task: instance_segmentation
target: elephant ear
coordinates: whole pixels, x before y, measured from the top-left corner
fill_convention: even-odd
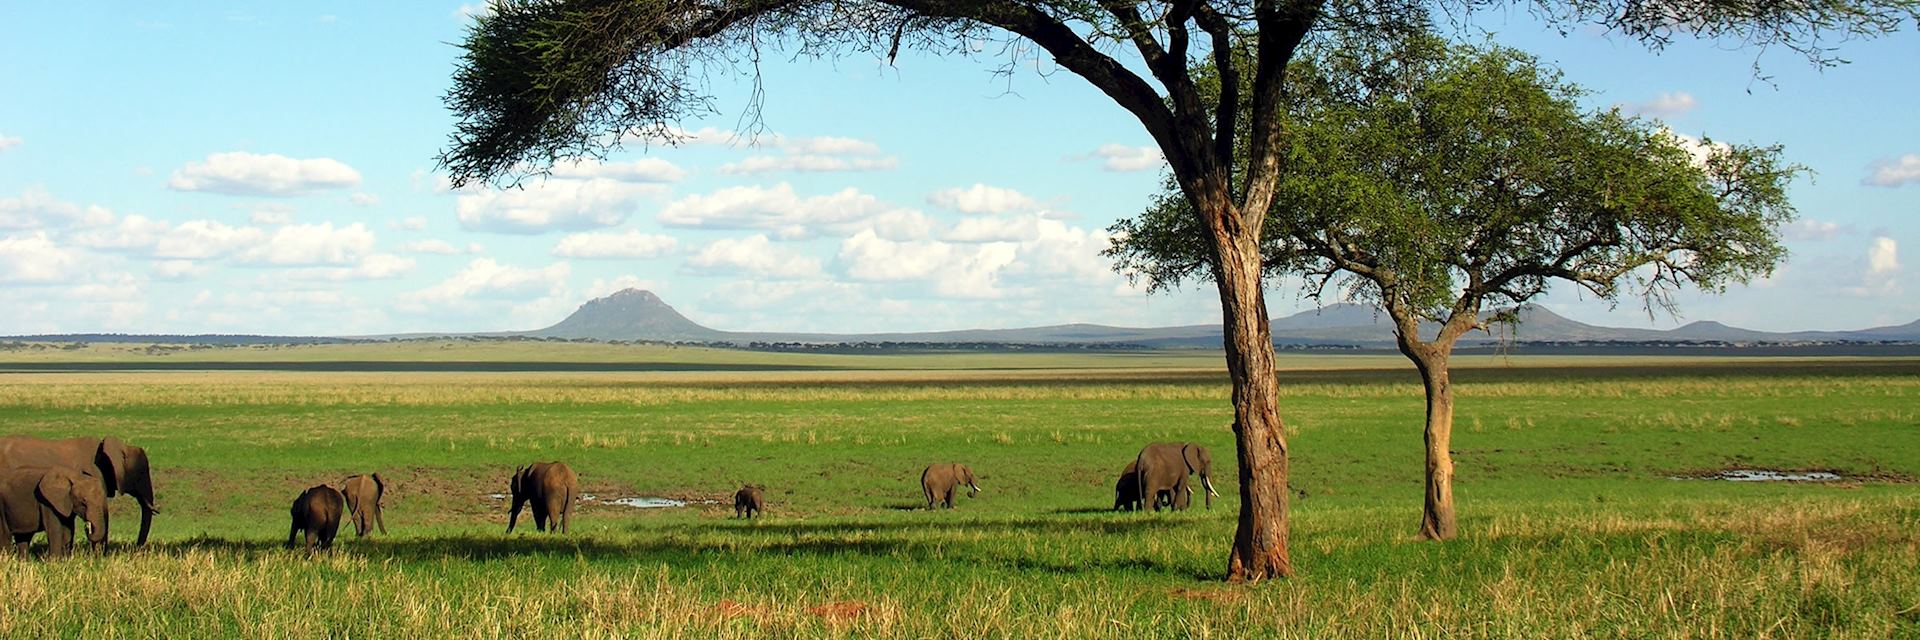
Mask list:
[[[1187,467],[1187,474],[1200,473],[1204,466],[1204,462],[1206,454],[1205,450],[1201,446],[1189,444],[1182,447],[1182,456]]]
[[[74,505],[72,496],[74,492],[74,477],[69,473],[56,470],[44,474],[36,487],[36,492],[44,503],[50,507],[63,518],[71,518],[74,513]]]
[[[376,486],[375,505],[380,504],[383,500],[386,489],[385,484],[381,476],[377,473],[372,473],[371,477]]]
[[[106,464],[100,466],[107,471],[106,484],[106,496],[112,497],[122,490],[122,482],[128,477],[129,465],[127,447],[123,442],[113,437],[106,437],[101,440],[98,456],[105,459]]]

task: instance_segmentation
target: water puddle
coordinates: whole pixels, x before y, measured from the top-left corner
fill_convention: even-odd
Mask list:
[[[594,494],[583,494],[578,497],[581,503],[597,503],[643,509],[658,508],[674,508],[685,507],[691,504],[721,504],[719,500],[696,500],[692,501],[661,497],[637,496],[630,496],[604,499]],[[493,500],[502,501],[508,500],[509,495],[500,493],[492,493],[487,496]]]
[[[1841,474],[1824,471],[1784,471],[1764,469],[1727,469],[1714,472],[1695,475],[1675,476],[1670,479],[1679,480],[1717,480],[1739,482],[1831,482],[1846,479]]]

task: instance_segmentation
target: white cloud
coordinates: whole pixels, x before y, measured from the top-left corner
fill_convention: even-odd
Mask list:
[[[404,243],[401,247],[401,251],[412,253],[444,255],[455,255],[463,252],[462,250],[444,241],[436,239],[427,239]]]
[[[278,228],[266,242],[249,248],[239,257],[244,262],[288,266],[327,265],[344,265],[358,262],[371,251],[375,243],[375,235],[360,222],[336,228],[329,222],[319,224],[291,225]]]
[[[826,196],[799,197],[786,182],[771,187],[747,186],[725,188],[708,194],[688,196],[665,206],[658,215],[658,221],[668,226],[693,228],[770,230],[783,239],[803,238],[822,233],[843,235],[863,228],[885,214],[897,211],[872,196],[850,187]]]
[[[1874,238],[1867,252],[1868,270],[1868,275],[1882,275],[1896,273],[1901,267],[1898,258],[1896,241],[1889,237],[1882,236]]]
[[[290,270],[287,275],[297,279],[337,281],[393,279],[411,272],[416,263],[414,259],[390,254],[372,254],[366,256],[355,265],[340,267],[313,267]]]
[[[794,154],[835,155],[879,155],[881,150],[878,145],[872,142],[848,137],[820,136],[812,137],[778,138],[776,142],[782,149]]]
[[[942,235],[942,239],[958,242],[995,242],[1032,240],[1039,236],[1039,222],[1041,218],[1030,216],[981,216],[962,219]]]
[[[284,203],[260,203],[251,207],[250,220],[253,224],[274,225],[282,225],[292,223],[295,208]]]
[[[801,255],[785,248],[773,245],[765,235],[755,235],[750,237],[721,239],[704,247],[687,259],[683,266],[683,271],[699,275],[719,275],[736,274],[775,279],[795,279],[817,276],[822,272],[819,260]]]
[[[666,188],[652,184],[639,184],[606,178],[594,178],[585,180],[555,179],[524,187],[503,190],[487,189],[459,196],[456,203],[457,216],[464,229],[515,234],[534,234],[557,230],[579,230],[618,225],[625,221],[640,198],[664,193]]]
[[[1809,241],[1825,240],[1837,234],[1842,228],[1838,222],[1807,219],[1800,219],[1782,227],[1783,235],[1790,239]]]
[[[1696,98],[1684,91],[1676,92],[1662,93],[1654,99],[1642,102],[1621,104],[1622,109],[1630,113],[1662,119],[1680,117],[1697,108],[1699,104]]]
[[[677,241],[671,236],[646,234],[636,230],[629,230],[624,232],[604,232],[571,234],[561,239],[551,250],[552,255],[579,258],[627,258],[638,259],[655,258],[670,254],[677,247]]]
[[[210,273],[211,268],[191,260],[182,260],[166,260],[156,261],[153,265],[153,274],[155,278],[162,280],[177,281],[194,279]]]
[[[29,235],[0,237],[0,283],[27,284],[41,284],[65,282],[72,280],[76,275],[75,270],[80,262],[80,257],[76,252],[57,245],[42,231]]]
[[[23,139],[19,137],[0,134],[0,153],[23,143]]]
[[[351,204],[362,207],[371,207],[379,204],[380,198],[374,194],[363,192],[357,192],[350,197]]]
[[[1701,138],[1668,130],[1664,131],[1682,148],[1688,152],[1694,164],[1700,166],[1706,165],[1707,161],[1716,154],[1730,150],[1730,145],[1722,142],[1708,142]]]
[[[755,155],[738,162],[723,164],[719,169],[719,173],[731,175],[752,175],[769,173],[798,172],[804,173],[888,171],[898,168],[898,158],[891,156],[876,158],[851,158],[827,155],[804,154],[779,156],[767,155]]]
[[[110,210],[96,205],[82,206],[57,199],[42,187],[28,187],[17,197],[0,199],[0,229],[29,229],[83,225],[97,225],[110,223],[115,217]]]
[[[1863,184],[1890,188],[1913,184],[1920,184],[1920,154],[1907,154],[1895,159],[1882,159],[1875,162],[1870,166],[1870,175],[1863,179]]]
[[[213,153],[203,161],[190,163],[172,173],[168,186],[174,190],[211,192],[232,195],[269,196],[293,196],[331,189],[351,188],[361,183],[361,175],[348,165],[329,158],[296,159],[276,154],[257,154],[246,152]]]
[[[926,199],[931,204],[969,214],[996,214],[1031,210],[1039,207],[1039,202],[1014,190],[977,183],[968,188],[950,188],[932,193]]]
[[[684,170],[670,162],[657,158],[645,158],[630,162],[605,163],[588,158],[556,163],[552,170],[552,177],[563,179],[588,179],[601,178],[623,182],[640,183],[669,183],[681,180],[687,175]]]
[[[415,216],[387,223],[389,228],[397,230],[415,231],[424,229],[427,225],[426,218],[419,216]]]
[[[471,21],[483,17],[489,17],[495,14],[495,8],[493,0],[482,0],[477,2],[462,4],[453,13],[454,17],[463,21]]]
[[[1156,169],[1164,164],[1164,159],[1160,150],[1153,146],[1137,147],[1111,143],[1102,145],[1090,154],[1077,156],[1069,159],[1097,158],[1102,160],[1102,169],[1112,172],[1130,172]]]
[[[588,299],[603,297],[612,293],[628,289],[636,289],[652,291],[658,293],[664,288],[664,284],[658,281],[640,278],[632,275],[624,275],[609,279],[595,279],[587,289],[583,298]]]
[[[407,304],[422,302],[449,303],[462,303],[477,300],[524,300],[546,295],[564,293],[566,280],[571,274],[571,267],[563,261],[540,268],[523,268],[500,264],[489,258],[478,258],[469,263],[467,267],[446,280],[416,293]]]
[[[871,231],[864,231],[843,241],[837,257],[848,277],[855,280],[879,282],[930,281],[936,294],[946,297],[973,298],[990,298],[1004,295],[999,287],[998,272],[1013,262],[1017,249],[1012,243],[993,243],[977,245],[958,245],[935,241],[896,242],[879,237]]]

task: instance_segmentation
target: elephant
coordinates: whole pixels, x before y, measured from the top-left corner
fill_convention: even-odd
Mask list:
[[[969,488],[968,497],[976,497],[981,490],[977,485],[974,474],[966,465],[958,463],[939,463],[928,466],[923,472],[922,479],[923,492],[929,509],[935,509],[936,505],[946,508],[954,508],[957,489],[961,484]]]
[[[564,533],[570,530],[570,516],[574,499],[578,492],[578,480],[576,475],[565,463],[557,462],[535,463],[517,468],[510,482],[512,504],[507,532],[511,533],[516,525],[518,516],[526,503],[533,502],[532,514],[537,530]]]
[[[292,549],[299,534],[304,532],[307,549],[331,549],[333,541],[338,531],[345,500],[340,491],[324,484],[308,488],[293,502],[290,510],[291,526],[285,548]]]
[[[356,537],[366,537],[377,527],[379,532],[383,535],[387,534],[383,518],[383,501],[386,485],[378,473],[367,475],[354,475],[343,480],[343,492],[348,510],[356,531]]]
[[[752,518],[764,511],[764,489],[761,485],[747,484],[736,492],[734,499],[736,517]]]
[[[49,557],[64,557],[71,552],[76,516],[88,523],[88,539],[94,551],[104,550],[108,532],[107,498],[102,480],[69,468],[18,467],[0,472],[0,539],[11,540],[19,557],[25,558],[33,535],[44,530],[47,534]]]
[[[147,454],[143,448],[126,444],[115,437],[81,437],[51,440],[18,435],[0,437],[0,469],[27,467],[67,468],[82,471],[102,484],[104,495],[110,498],[122,492],[135,498],[142,510],[137,545],[146,545],[153,517],[160,512],[155,501]]]
[[[1137,511],[1145,508],[1139,494],[1140,488],[1137,469],[1138,459],[1127,464],[1115,484],[1115,499],[1113,511]],[[1155,496],[1155,507],[1173,504],[1171,491],[1160,491]]]
[[[1206,506],[1211,508],[1211,498],[1218,495],[1211,484],[1211,454],[1205,447],[1190,443],[1152,443],[1143,448],[1136,458],[1138,496],[1154,496],[1153,507],[1156,512],[1162,508],[1161,492],[1170,492],[1168,506],[1175,510],[1183,510],[1189,506],[1192,490],[1189,484],[1189,476],[1197,473],[1206,491]]]

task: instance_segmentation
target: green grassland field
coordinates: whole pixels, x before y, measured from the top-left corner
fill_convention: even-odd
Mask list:
[[[0,434],[115,435],[149,450],[161,508],[147,549],[127,547],[139,522],[131,499],[114,500],[114,551],[56,562],[0,560],[0,637],[410,637],[1353,638],[1920,638],[1920,360],[1903,358],[1462,357],[1457,364],[1456,463],[1461,539],[1441,544],[1415,540],[1422,488],[1421,386],[1405,361],[1385,356],[1283,355],[1281,400],[1292,452],[1294,578],[1246,586],[1221,582],[1238,502],[1227,382],[1217,353],[807,355],[664,347],[426,342],[166,352],[121,345],[0,353]],[[1113,479],[1144,443],[1194,440],[1214,450],[1216,504],[1177,513],[1111,513]],[[387,535],[354,540],[349,530],[329,555],[283,550],[290,502],[304,487],[376,470],[388,480]],[[583,502],[567,536],[505,530],[504,491],[513,466],[537,460],[566,460],[588,494],[687,499],[687,508],[643,509]],[[633,371],[5,371],[26,363],[180,361],[206,362],[608,362],[674,365]],[[925,511],[918,489],[919,470],[943,460],[969,463],[985,491],[951,511]],[[1697,479],[1728,468],[1837,471],[1848,479],[1830,483],[1750,483]],[[746,481],[768,487],[764,519],[731,519],[731,492]]]

